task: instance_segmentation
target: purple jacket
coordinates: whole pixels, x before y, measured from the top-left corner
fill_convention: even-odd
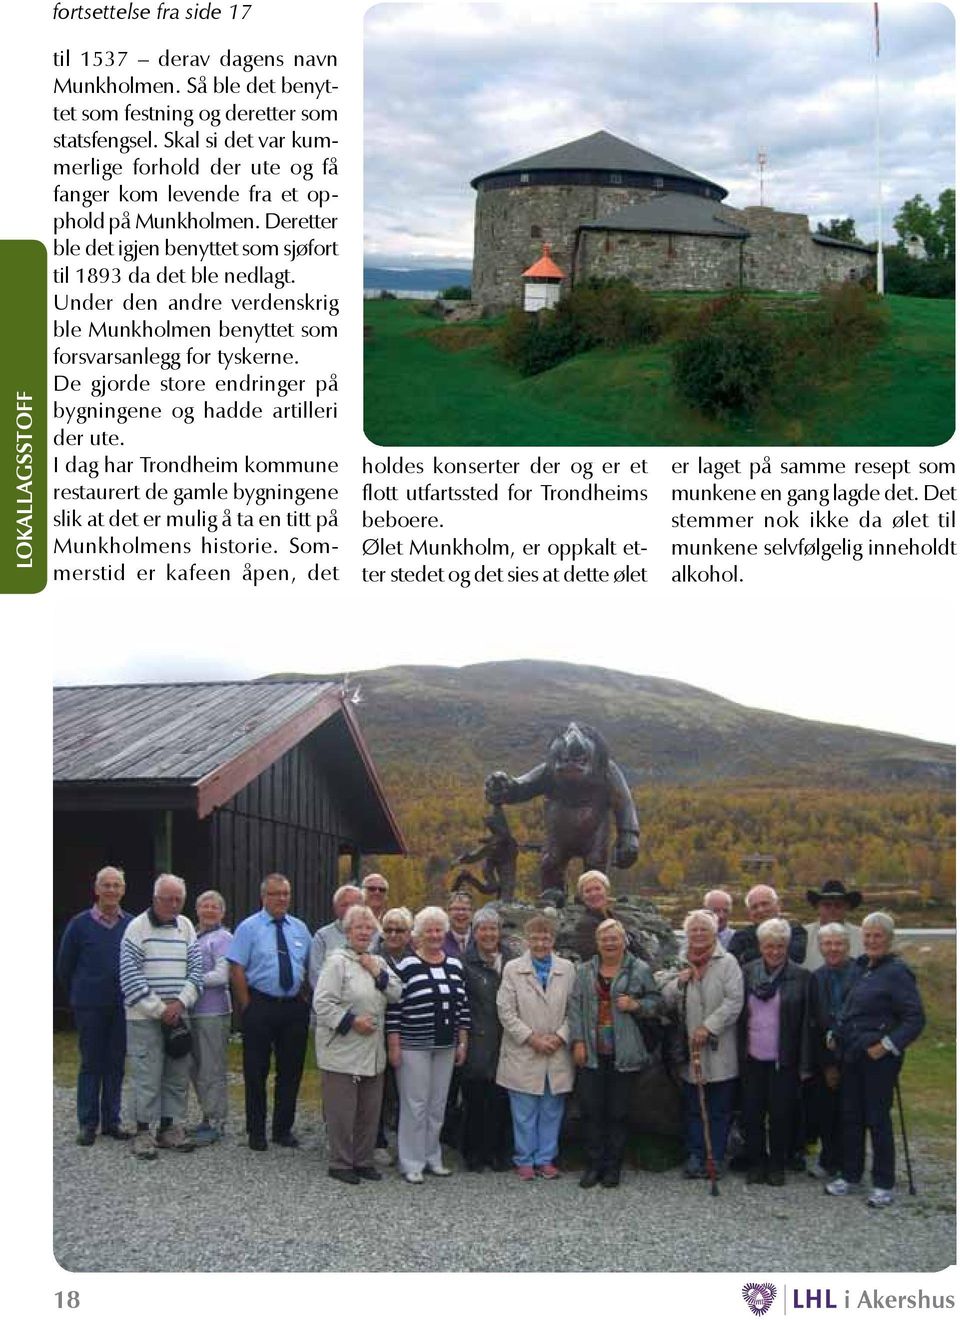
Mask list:
[[[229,991],[229,969],[225,962],[227,950],[232,942],[232,933],[224,927],[218,927],[198,935],[197,945],[201,953],[204,978],[204,989],[192,1011],[192,1016],[212,1016],[231,1013],[231,1001]],[[225,961],[218,972],[217,964],[221,959]]]

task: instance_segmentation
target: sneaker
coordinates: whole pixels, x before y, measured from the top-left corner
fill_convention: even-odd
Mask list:
[[[79,1130],[75,1139],[78,1146],[87,1147],[93,1145],[96,1139],[96,1129],[92,1127],[84,1127]]]
[[[534,1180],[535,1176],[533,1165],[516,1165],[516,1174],[521,1181],[530,1182]]]
[[[825,1193],[832,1196],[845,1196],[849,1194],[851,1190],[851,1185],[842,1177],[837,1177],[825,1183],[824,1190]]]
[[[893,1202],[893,1192],[889,1189],[875,1187],[868,1196],[867,1201],[867,1205],[872,1208],[884,1208],[890,1206]]]
[[[155,1160],[158,1156],[157,1143],[152,1133],[147,1129],[137,1132],[132,1141],[132,1152],[135,1157],[145,1160]]]
[[[402,1175],[405,1182],[416,1185],[424,1183],[424,1177],[422,1172],[416,1171],[412,1171]]]
[[[195,1142],[187,1135],[185,1130],[181,1125],[173,1124],[160,1130],[156,1139],[156,1146],[161,1149],[176,1151],[182,1153],[192,1152],[195,1148]]]
[[[547,1163],[540,1166],[536,1166],[535,1172],[541,1178],[545,1180],[557,1180],[561,1175],[561,1171],[552,1163]]]
[[[375,1167],[371,1165],[369,1166],[355,1166],[354,1172],[359,1180],[365,1181],[376,1182],[382,1180],[382,1173]]]
[[[441,1164],[436,1166],[427,1164],[424,1171],[433,1176],[441,1178],[451,1176],[453,1171],[449,1168]]]

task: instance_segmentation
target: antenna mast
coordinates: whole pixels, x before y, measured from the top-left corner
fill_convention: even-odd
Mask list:
[[[760,189],[760,206],[764,207],[764,170],[768,160],[768,156],[764,148],[760,147],[757,153],[757,160],[759,167]]]

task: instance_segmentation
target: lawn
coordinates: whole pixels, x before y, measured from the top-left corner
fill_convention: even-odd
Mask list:
[[[496,359],[495,322],[445,326],[423,314],[424,305],[406,300],[366,300],[365,432],[378,445],[528,445],[655,444],[682,445],[934,445],[950,439],[955,425],[954,301],[887,297],[891,329],[883,343],[860,359],[854,371],[823,382],[822,388],[796,390],[742,425],[711,421],[683,405],[672,391],[669,344],[618,350],[593,349],[538,376],[523,379]]]

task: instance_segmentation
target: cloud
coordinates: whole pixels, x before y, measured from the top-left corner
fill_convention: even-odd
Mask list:
[[[852,214],[862,238],[874,237],[876,185],[872,8],[865,4],[582,5],[576,8],[521,5],[377,5],[367,14],[365,39],[367,254],[380,260],[409,258],[471,261],[474,199],[469,180],[478,173],[603,128],[729,188],[731,205],[747,205],[759,201],[758,148],[768,154],[766,201],[817,218]],[[882,7],[882,154],[888,222],[903,200],[918,192],[931,201],[954,182],[954,20],[948,9],[936,4]]]

